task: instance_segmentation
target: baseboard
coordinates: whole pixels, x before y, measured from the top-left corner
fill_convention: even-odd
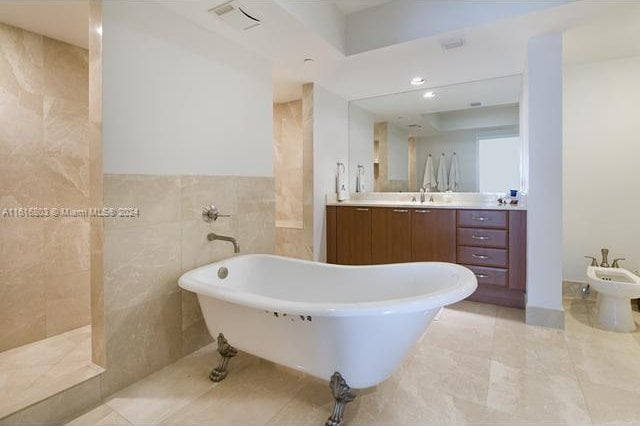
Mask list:
[[[564,329],[565,315],[562,309],[558,310],[531,306],[526,306],[526,323],[529,325],[539,326],[558,329]]]

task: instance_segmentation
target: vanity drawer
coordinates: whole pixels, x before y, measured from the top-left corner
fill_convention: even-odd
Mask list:
[[[506,229],[508,224],[508,212],[504,211],[488,210],[458,210],[458,226],[463,227],[488,228],[499,228]]]
[[[469,265],[461,265],[470,269],[475,275],[479,284],[485,284],[494,285],[502,287],[508,287],[508,270],[499,268],[485,267]]]
[[[457,228],[457,244],[465,246],[487,247],[498,248],[508,248],[508,232],[504,230],[488,229],[474,228]]]
[[[462,264],[466,264],[478,266],[486,266],[502,268],[508,268],[508,251],[503,249],[485,248],[477,247],[457,246],[457,263]]]

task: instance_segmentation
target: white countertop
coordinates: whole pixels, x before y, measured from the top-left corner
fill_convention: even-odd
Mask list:
[[[408,208],[429,208],[452,209],[505,210],[526,210],[526,207],[521,205],[500,205],[496,203],[459,202],[424,202],[424,203],[408,201],[373,200],[350,200],[339,202],[327,202],[326,206],[348,206],[371,207],[385,207]]]

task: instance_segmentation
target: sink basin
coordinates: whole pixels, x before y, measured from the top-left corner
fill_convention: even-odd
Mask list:
[[[636,298],[640,298],[640,277],[623,268],[608,268],[589,266],[587,270],[587,275],[590,286],[598,292],[598,317],[600,326],[605,329],[614,331],[629,332],[636,330],[636,325],[633,319],[630,300]]]

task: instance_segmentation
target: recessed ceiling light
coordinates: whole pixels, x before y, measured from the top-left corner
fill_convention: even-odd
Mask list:
[[[411,81],[411,84],[414,85],[421,85],[425,83],[425,81],[422,77],[416,76],[418,77],[414,77]]]
[[[430,91],[426,92],[423,95],[424,98],[433,98],[437,95],[434,92]]]

